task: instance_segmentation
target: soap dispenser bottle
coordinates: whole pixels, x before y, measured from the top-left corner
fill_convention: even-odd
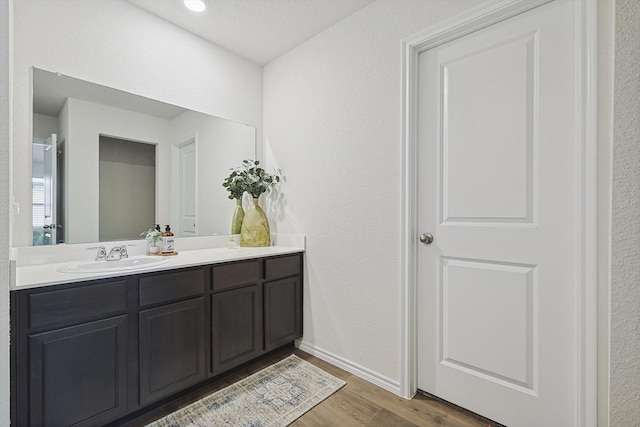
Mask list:
[[[162,253],[165,254],[173,253],[174,251],[174,234],[172,233],[169,225],[166,225],[165,230],[162,234]]]

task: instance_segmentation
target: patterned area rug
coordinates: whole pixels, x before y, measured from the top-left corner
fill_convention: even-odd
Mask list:
[[[293,355],[234,384],[201,399],[167,416],[148,425],[148,427],[211,427],[215,426],[264,427],[279,427],[288,425],[345,385],[345,382],[327,373],[321,369]]]

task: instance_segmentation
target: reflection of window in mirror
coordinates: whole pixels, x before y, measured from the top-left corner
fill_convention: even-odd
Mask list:
[[[63,142],[58,142],[56,133],[52,133],[46,139],[34,137],[32,145],[32,214],[33,246],[48,245],[64,242],[64,233],[61,225],[64,221],[64,215],[62,199],[63,193],[59,190],[62,182],[64,170]]]
[[[45,195],[46,191],[45,186],[45,157],[48,153],[49,149],[44,141],[38,140],[34,140],[32,148],[32,209],[33,231],[33,245],[44,245],[53,243],[50,234],[45,232],[44,226],[45,224],[45,209],[46,199]]]
[[[100,135],[99,140],[99,241],[106,241],[139,239],[140,232],[149,229],[155,222],[156,164],[156,148],[154,144],[137,142],[109,137]]]

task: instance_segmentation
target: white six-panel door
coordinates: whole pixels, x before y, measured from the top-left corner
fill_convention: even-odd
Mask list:
[[[432,244],[418,244],[418,388],[509,426],[574,426],[576,421],[576,327],[578,234],[577,211],[577,157],[576,144],[574,13],[572,1],[555,1],[419,54],[418,186],[418,230],[435,236]]]

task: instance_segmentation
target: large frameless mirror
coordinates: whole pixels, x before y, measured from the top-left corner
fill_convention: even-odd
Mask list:
[[[80,243],[116,240],[139,239],[139,234],[157,223],[163,225],[170,224],[175,235],[181,237],[230,233],[230,220],[234,207],[221,184],[230,168],[256,156],[256,130],[251,126],[179,107],[71,77],[34,68],[33,73],[32,208],[33,244]]]

